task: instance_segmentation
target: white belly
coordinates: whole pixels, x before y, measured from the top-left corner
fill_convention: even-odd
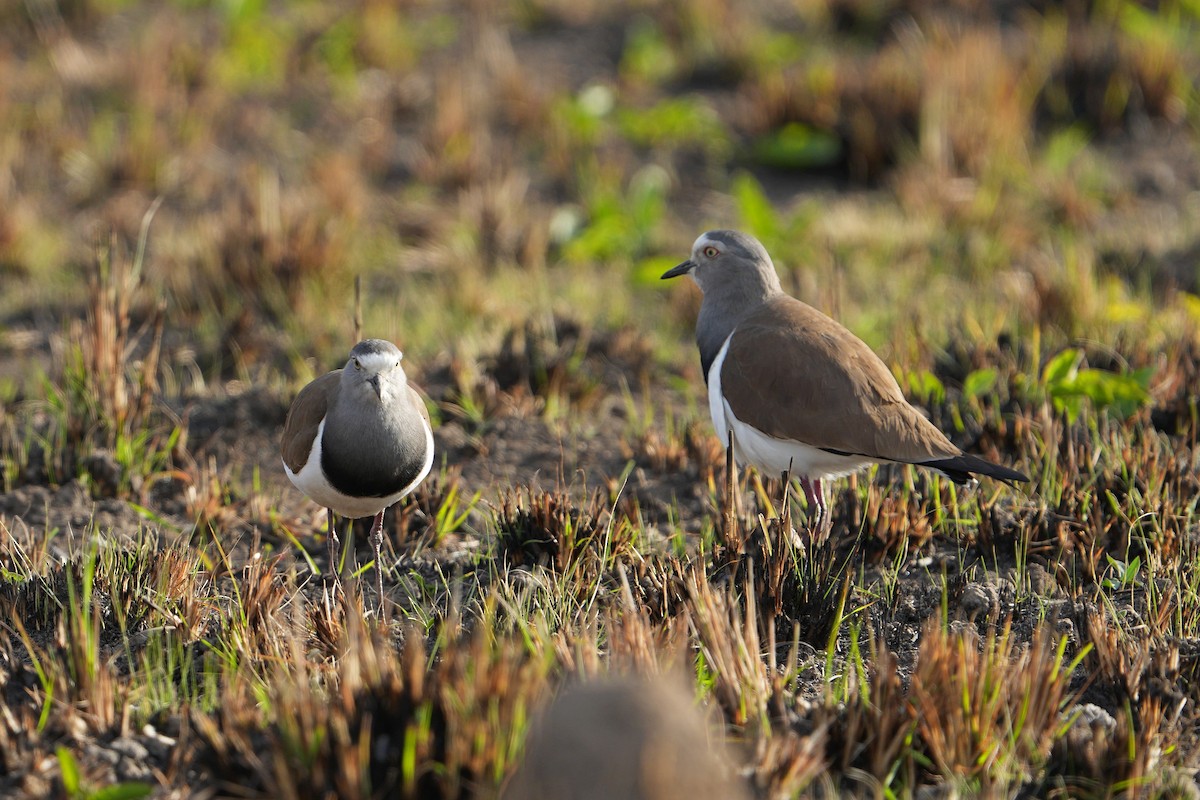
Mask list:
[[[721,369],[733,334],[726,340],[710,367],[708,378],[708,396],[710,413],[715,430],[723,445],[728,445],[730,433],[732,429],[735,459],[742,466],[752,465],[768,477],[777,477],[787,470],[794,477],[803,476],[813,478],[837,477],[855,472],[875,461],[863,457],[839,455],[790,439],[778,439],[767,435],[752,426],[737,419],[724,398],[721,389]]]

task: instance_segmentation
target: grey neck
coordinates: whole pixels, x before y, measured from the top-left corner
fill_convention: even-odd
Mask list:
[[[719,291],[705,292],[697,319],[696,338],[701,357],[703,373],[707,383],[710,368],[724,343],[741,321],[772,298],[783,293],[778,278],[773,269],[755,274],[761,280],[746,280],[720,287]]]

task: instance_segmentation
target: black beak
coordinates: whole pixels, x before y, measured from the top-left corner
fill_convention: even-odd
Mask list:
[[[382,393],[381,384],[379,375],[374,375],[367,379],[367,381],[372,387],[379,398],[381,399]]]
[[[677,277],[689,273],[697,265],[691,260],[687,260],[665,272],[660,279],[667,279]]]

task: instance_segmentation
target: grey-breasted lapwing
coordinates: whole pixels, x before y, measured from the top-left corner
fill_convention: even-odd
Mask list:
[[[831,524],[822,480],[849,474],[875,462],[908,463],[939,470],[957,483],[965,483],[976,473],[1009,482],[1029,480],[1023,473],[963,452],[906,400],[897,382],[882,360],[860,339],[842,325],[808,305],[784,293],[769,254],[758,240],[738,231],[716,230],[703,233],[694,243],[690,259],[664,273],[663,279],[689,274],[704,293],[695,329],[713,424],[724,445],[732,441],[736,461],[775,475],[787,473],[799,479],[810,505],[825,528]]]
[[[317,378],[303,388],[290,406],[280,444],[287,477],[307,496],[327,509],[330,570],[337,570],[339,544],[334,523],[334,513],[349,518],[375,517],[371,533],[381,604],[383,596],[381,553],[384,511],[414,489],[430,472],[435,444],[427,410],[419,394],[409,383],[401,365],[402,353],[392,342],[369,338],[355,345],[345,366]]]

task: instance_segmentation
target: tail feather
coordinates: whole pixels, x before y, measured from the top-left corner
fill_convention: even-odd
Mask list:
[[[964,453],[952,458],[919,462],[919,466],[940,470],[956,483],[962,484],[972,480],[973,473],[986,476],[1012,484],[1019,482],[1027,482],[1031,479],[1021,472],[986,460],[974,455]]]

